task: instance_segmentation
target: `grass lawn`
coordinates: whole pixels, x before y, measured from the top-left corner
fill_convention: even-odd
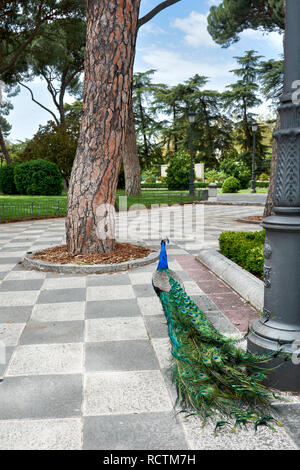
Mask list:
[[[18,195],[14,196],[0,195],[0,222],[12,220],[18,220],[34,218],[57,217],[66,215],[67,194],[59,196],[22,196]],[[127,200],[128,208],[138,203],[150,208],[152,204],[180,204],[199,200],[197,189],[195,197],[190,197],[187,191],[155,191],[144,190],[140,196],[129,196]],[[124,190],[118,190],[116,203],[119,208],[119,196],[124,196]]]

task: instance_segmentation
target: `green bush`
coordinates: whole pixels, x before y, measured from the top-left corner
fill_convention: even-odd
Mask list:
[[[243,161],[239,161],[239,158],[242,158],[242,156],[236,155],[233,157],[226,157],[220,164],[220,168],[226,175],[234,177],[239,180],[241,187],[240,189],[248,189],[251,179],[251,172],[247,165]]]
[[[207,183],[214,183],[218,182],[223,183],[225,179],[226,179],[228,175],[223,171],[214,170],[213,168],[213,170],[209,170],[205,171],[205,179]]]
[[[13,195],[18,194],[17,188],[16,188],[14,180],[14,170],[15,166],[13,165],[4,165],[0,170],[0,191],[7,195]]]
[[[62,178],[61,174],[56,164],[45,160],[31,160],[15,167],[14,176],[15,185],[19,193],[25,195],[60,195],[63,189]]]
[[[263,173],[262,173],[259,178],[259,181],[262,182],[269,182],[270,180],[270,175]]]
[[[177,152],[170,162],[169,166],[167,170],[167,185],[169,190],[185,190],[189,188],[190,170],[190,157],[188,153],[181,151],[182,152]]]
[[[222,254],[243,268],[262,279],[263,278],[264,264],[264,259],[263,248],[265,241],[265,230],[258,232],[224,232],[220,235],[219,240],[220,249]]]
[[[225,193],[234,193],[238,192],[241,188],[241,186],[239,180],[234,177],[228,177],[224,182],[222,186],[222,192]]]

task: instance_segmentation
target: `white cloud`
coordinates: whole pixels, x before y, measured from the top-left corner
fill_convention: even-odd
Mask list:
[[[157,70],[154,79],[157,82],[165,83],[171,85],[175,85],[186,80],[196,74],[207,76],[209,79],[208,88],[215,89],[222,91],[226,85],[232,82],[232,77],[229,71],[236,66],[234,61],[221,64],[217,63],[210,63],[202,59],[196,60],[186,59],[183,55],[178,52],[160,48],[154,49],[143,49],[139,51],[139,56],[135,68],[137,70],[145,69],[146,70],[152,68]],[[144,64],[141,64],[141,58]]]
[[[278,54],[283,52],[283,35],[277,32],[265,33],[261,31],[256,31],[251,29],[247,29],[241,33],[241,38],[243,38],[255,41],[263,41],[268,45],[272,47],[277,50]]]
[[[171,26],[180,30],[185,33],[185,42],[192,47],[198,48],[202,46],[211,47],[216,47],[216,44],[215,44],[207,30],[207,15],[202,14],[195,11],[192,11],[188,17],[184,18],[177,18],[172,22]]]
[[[221,3],[222,3],[223,0],[207,0],[206,3],[210,6],[217,6]]]

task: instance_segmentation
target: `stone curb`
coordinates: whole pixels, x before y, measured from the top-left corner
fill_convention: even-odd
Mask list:
[[[160,251],[151,252],[146,258],[137,259],[120,263],[112,264],[85,265],[65,264],[66,265],[49,263],[36,259],[32,259],[32,256],[36,253],[41,251],[41,249],[34,252],[27,252],[22,261],[24,268],[31,270],[36,270],[46,272],[53,272],[65,274],[96,274],[111,273],[129,270],[154,263],[159,259]]]
[[[256,277],[239,266],[215,250],[207,249],[202,249],[199,254],[195,258],[207,267],[226,283],[235,291],[259,311],[263,311],[264,291],[264,283]]]

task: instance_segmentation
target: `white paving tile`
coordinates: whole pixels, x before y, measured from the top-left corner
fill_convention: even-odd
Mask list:
[[[170,339],[168,338],[152,338],[151,341],[153,345],[153,347],[156,353],[160,366],[161,369],[165,369],[169,367],[171,363],[172,356],[171,352],[171,348]]]
[[[27,271],[23,270],[25,271],[12,271],[6,276],[6,280],[36,280],[43,279],[46,277],[46,273],[41,272],[37,271]]]
[[[71,374],[82,373],[83,369],[83,344],[79,343],[66,343],[64,344],[50,344],[28,345],[22,345],[18,347],[14,354],[5,376],[47,375],[50,374]]]
[[[24,323],[0,323],[0,342],[6,346],[6,347],[13,346],[17,345],[18,342],[22,332],[26,324]]]
[[[1,292],[0,295],[0,306],[29,306],[34,305],[36,301],[39,294],[39,293],[38,289],[37,291],[27,291],[5,292]]]
[[[153,273],[151,272],[129,272],[129,274],[130,280],[133,285],[143,284],[147,284],[150,283],[151,285]]]
[[[131,285],[119,285],[110,287],[106,286],[88,287],[87,290],[87,301],[96,301],[113,300],[130,299],[135,298],[135,294],[133,289]]]
[[[56,289],[77,288],[84,288],[86,285],[86,278],[84,277],[66,277],[62,276],[59,278],[49,278],[45,279],[45,280],[42,287],[43,290],[48,289]]]
[[[184,287],[187,294],[190,295],[206,295],[194,281],[185,281],[184,283]]]
[[[96,416],[103,415],[170,411],[172,408],[172,404],[160,371],[126,371],[89,373],[85,375],[84,396],[84,403],[83,412],[85,416]]]
[[[78,418],[71,418],[69,419],[56,419],[34,420],[20,420],[0,421],[0,450],[81,450],[81,420]]]
[[[127,340],[144,339],[148,339],[147,332],[142,318],[138,317],[115,317],[111,318],[95,319],[86,320],[86,342],[110,341]]]
[[[15,266],[15,264],[0,264],[0,272],[8,272],[12,270]]]
[[[43,322],[60,321],[71,321],[84,320],[85,310],[85,302],[73,302],[71,303],[61,303],[41,304],[37,304],[34,306],[31,319],[37,321]]]
[[[164,313],[162,307],[161,302],[158,297],[138,297],[137,300],[140,309],[142,314],[145,315],[159,315]]]

